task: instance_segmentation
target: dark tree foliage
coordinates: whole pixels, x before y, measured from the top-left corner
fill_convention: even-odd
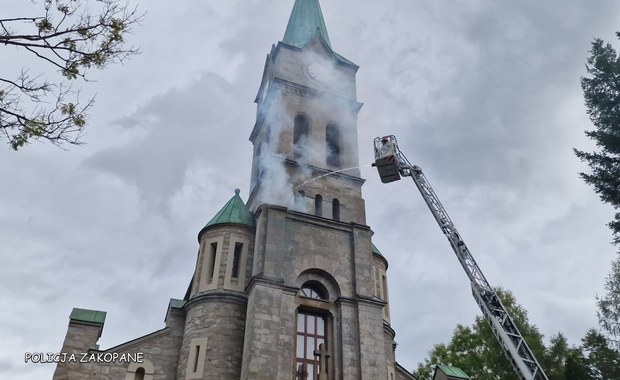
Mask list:
[[[498,295],[511,315],[546,374],[549,380],[620,380],[620,352],[612,348],[605,336],[595,330],[589,330],[585,335],[580,346],[570,346],[562,333],[553,336],[545,347],[542,335],[536,327],[529,322],[526,310],[517,303],[511,292],[498,289]],[[449,344],[436,344],[422,364],[421,362],[414,374],[421,380],[431,380],[435,366],[439,364],[444,364],[460,368],[474,380],[519,380],[515,371],[504,355],[486,320],[478,316],[472,326],[457,325]]]
[[[570,347],[566,339],[562,333],[559,333],[550,339],[549,346],[546,348],[545,353],[540,360],[543,367],[549,380],[594,380],[595,378],[591,376],[591,366],[589,365],[581,347]]]
[[[562,333],[559,333],[550,339],[550,343],[545,356],[540,358],[541,363],[549,380],[565,380],[565,366],[569,353],[570,348],[566,339]]]
[[[575,149],[575,154],[590,167],[591,173],[579,173],[585,182],[592,185],[603,202],[611,204],[617,210],[620,205],[620,61],[615,50],[609,43],[605,43],[600,39],[596,39],[592,44],[591,54],[587,61],[586,68],[589,76],[581,78],[581,83],[588,114],[596,129],[584,133],[594,141],[597,148],[595,152],[587,152]],[[614,233],[614,244],[620,244],[620,213],[615,213],[615,219],[608,224]],[[616,33],[619,38],[620,33]]]
[[[610,203],[616,211],[620,206],[620,58],[615,50],[609,43],[605,43],[600,39],[594,39],[586,67],[588,76],[581,79],[581,83],[588,114],[595,127],[594,131],[587,131],[586,135],[596,143],[597,150],[593,152],[586,152],[575,149],[575,154],[591,168],[591,174],[579,173],[585,182],[592,185],[604,203]],[[620,349],[620,257],[612,263],[611,270],[606,281],[606,294],[602,297],[597,297],[598,315],[600,325],[605,331],[610,342],[616,349]],[[616,212],[614,220],[609,223],[614,236],[613,244],[620,245],[620,212]],[[620,38],[620,33],[615,34]]]
[[[620,256],[613,261],[611,270],[605,282],[605,286],[606,294],[602,297],[597,297],[597,304],[598,308],[597,315],[601,326],[607,334],[608,340],[611,346],[620,351]]]
[[[45,139],[57,145],[65,143],[78,144],[87,119],[87,113],[93,104],[93,98],[80,103],[78,91],[73,90],[69,82],[78,78],[86,80],[87,70],[91,68],[101,69],[114,62],[120,62],[139,51],[135,48],[126,45],[124,37],[141,18],[134,8],[130,8],[119,0],[43,0],[40,15],[28,15],[21,17],[0,17],[0,45],[8,52],[12,48],[39,62],[43,62],[60,72],[58,78],[49,79],[39,74],[32,74],[28,68],[22,68],[21,74],[11,77],[0,74],[0,139],[5,139],[15,151],[33,139]]]
[[[479,316],[471,327],[458,325],[454,331],[452,339],[448,344],[438,344],[433,348],[424,362],[419,364],[415,374],[420,380],[430,380],[432,376],[434,367],[438,364],[444,364],[460,368],[473,379],[480,380],[519,380],[518,376],[508,360],[492,332],[488,323],[483,317]],[[498,289],[497,294],[517,325],[533,353],[541,362],[546,356],[545,347],[543,343],[543,337],[537,328],[529,322],[526,310],[518,304],[511,292]]]
[[[589,330],[583,339],[581,348],[584,353],[588,376],[587,378],[599,380],[616,380],[620,379],[620,352],[610,347],[605,336],[594,330]]]
[[[590,370],[585,358],[580,348],[570,348],[565,359],[564,366],[564,377],[560,376],[555,379],[559,380],[595,380],[590,374]]]

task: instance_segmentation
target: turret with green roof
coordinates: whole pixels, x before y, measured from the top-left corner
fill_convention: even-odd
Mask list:
[[[242,225],[254,228],[254,218],[239,195],[241,190],[235,188],[235,194],[222,208],[204,227],[199,234],[199,240],[202,233],[213,226],[220,225],[233,224]]]

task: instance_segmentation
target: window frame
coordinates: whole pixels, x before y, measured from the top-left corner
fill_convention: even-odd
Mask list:
[[[341,217],[341,204],[338,198],[333,198],[332,203],[332,219],[336,221],[340,221]]]
[[[315,197],[315,216],[323,217],[323,197],[319,194],[318,193]]]
[[[293,123],[293,156],[296,160],[304,157],[303,152],[304,150],[302,144],[306,143],[307,144],[310,132],[310,127],[311,123],[310,118],[305,113],[300,113],[295,116]]]
[[[335,167],[341,167],[342,139],[339,126],[335,123],[330,122],[326,125],[325,129],[326,159],[326,164]]]
[[[294,364],[295,379],[300,379],[298,371],[301,365],[306,373],[301,379],[308,380],[318,380],[318,376],[320,371],[320,359],[313,354],[319,347],[320,343],[324,343],[324,347],[331,352],[330,343],[331,320],[328,312],[320,310],[309,309],[304,307],[297,308],[295,320],[296,320],[295,329],[295,366]],[[331,372],[331,362],[330,357],[327,360],[327,372]],[[303,331],[300,331],[300,316],[304,316]],[[299,356],[300,339],[303,346],[302,357]],[[312,329],[309,328],[308,320],[311,319],[313,323]],[[318,331],[319,325],[319,321],[322,321],[322,332]],[[308,353],[308,345],[310,342],[312,346],[312,352]],[[308,371],[308,365],[312,365],[312,376]]]

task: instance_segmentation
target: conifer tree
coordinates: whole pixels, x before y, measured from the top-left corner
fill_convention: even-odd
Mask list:
[[[611,348],[606,337],[593,329],[588,331],[582,340],[582,344],[581,349],[584,355],[589,378],[599,380],[611,380],[620,379],[620,352]]]
[[[586,135],[594,141],[597,147],[594,152],[586,152],[575,149],[575,154],[590,167],[592,173],[579,173],[585,182],[593,186],[603,202],[612,205],[616,211],[620,208],[620,58],[612,45],[600,39],[594,39],[586,67],[588,76],[581,79],[581,83],[588,114],[596,129],[587,131]],[[614,261],[606,283],[606,294],[602,297],[597,299],[599,323],[606,332],[611,343],[615,343],[617,348],[620,337],[620,256]],[[614,236],[613,243],[620,246],[620,212],[616,212],[614,220],[608,223]],[[620,32],[615,34],[620,38]]]
[[[609,43],[605,43],[600,39],[595,39],[592,44],[591,54],[587,61],[586,69],[589,75],[580,79],[588,114],[596,129],[584,133],[596,143],[597,150],[593,152],[587,152],[575,149],[575,154],[590,166],[591,173],[579,173],[585,182],[592,185],[603,202],[611,204],[617,210],[620,206],[620,61],[614,48]],[[615,218],[609,225],[613,232],[615,245],[620,243],[620,213],[616,213]],[[620,33],[616,34],[620,37]]]
[[[620,256],[612,262],[612,268],[606,280],[605,285],[606,294],[601,297],[597,297],[597,304],[598,308],[597,315],[601,326],[606,333],[610,345],[620,352]]]

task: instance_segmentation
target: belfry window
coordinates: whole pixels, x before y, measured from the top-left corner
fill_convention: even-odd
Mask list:
[[[293,138],[294,158],[300,158],[303,156],[303,152],[305,151],[307,143],[309,131],[309,121],[307,116],[303,115],[297,115],[294,120],[294,131]]]
[[[301,210],[305,210],[306,208],[305,192],[303,190],[299,190],[295,195],[294,198],[294,202],[296,207]]]
[[[322,207],[323,199],[321,195],[316,195],[315,200],[315,215],[318,216],[322,216]]]
[[[326,163],[329,165],[339,167],[341,164],[340,160],[341,146],[341,141],[340,132],[336,124],[331,123],[326,126]]]
[[[340,203],[338,199],[334,198],[332,202],[332,216],[333,220],[338,221],[340,221]]]

